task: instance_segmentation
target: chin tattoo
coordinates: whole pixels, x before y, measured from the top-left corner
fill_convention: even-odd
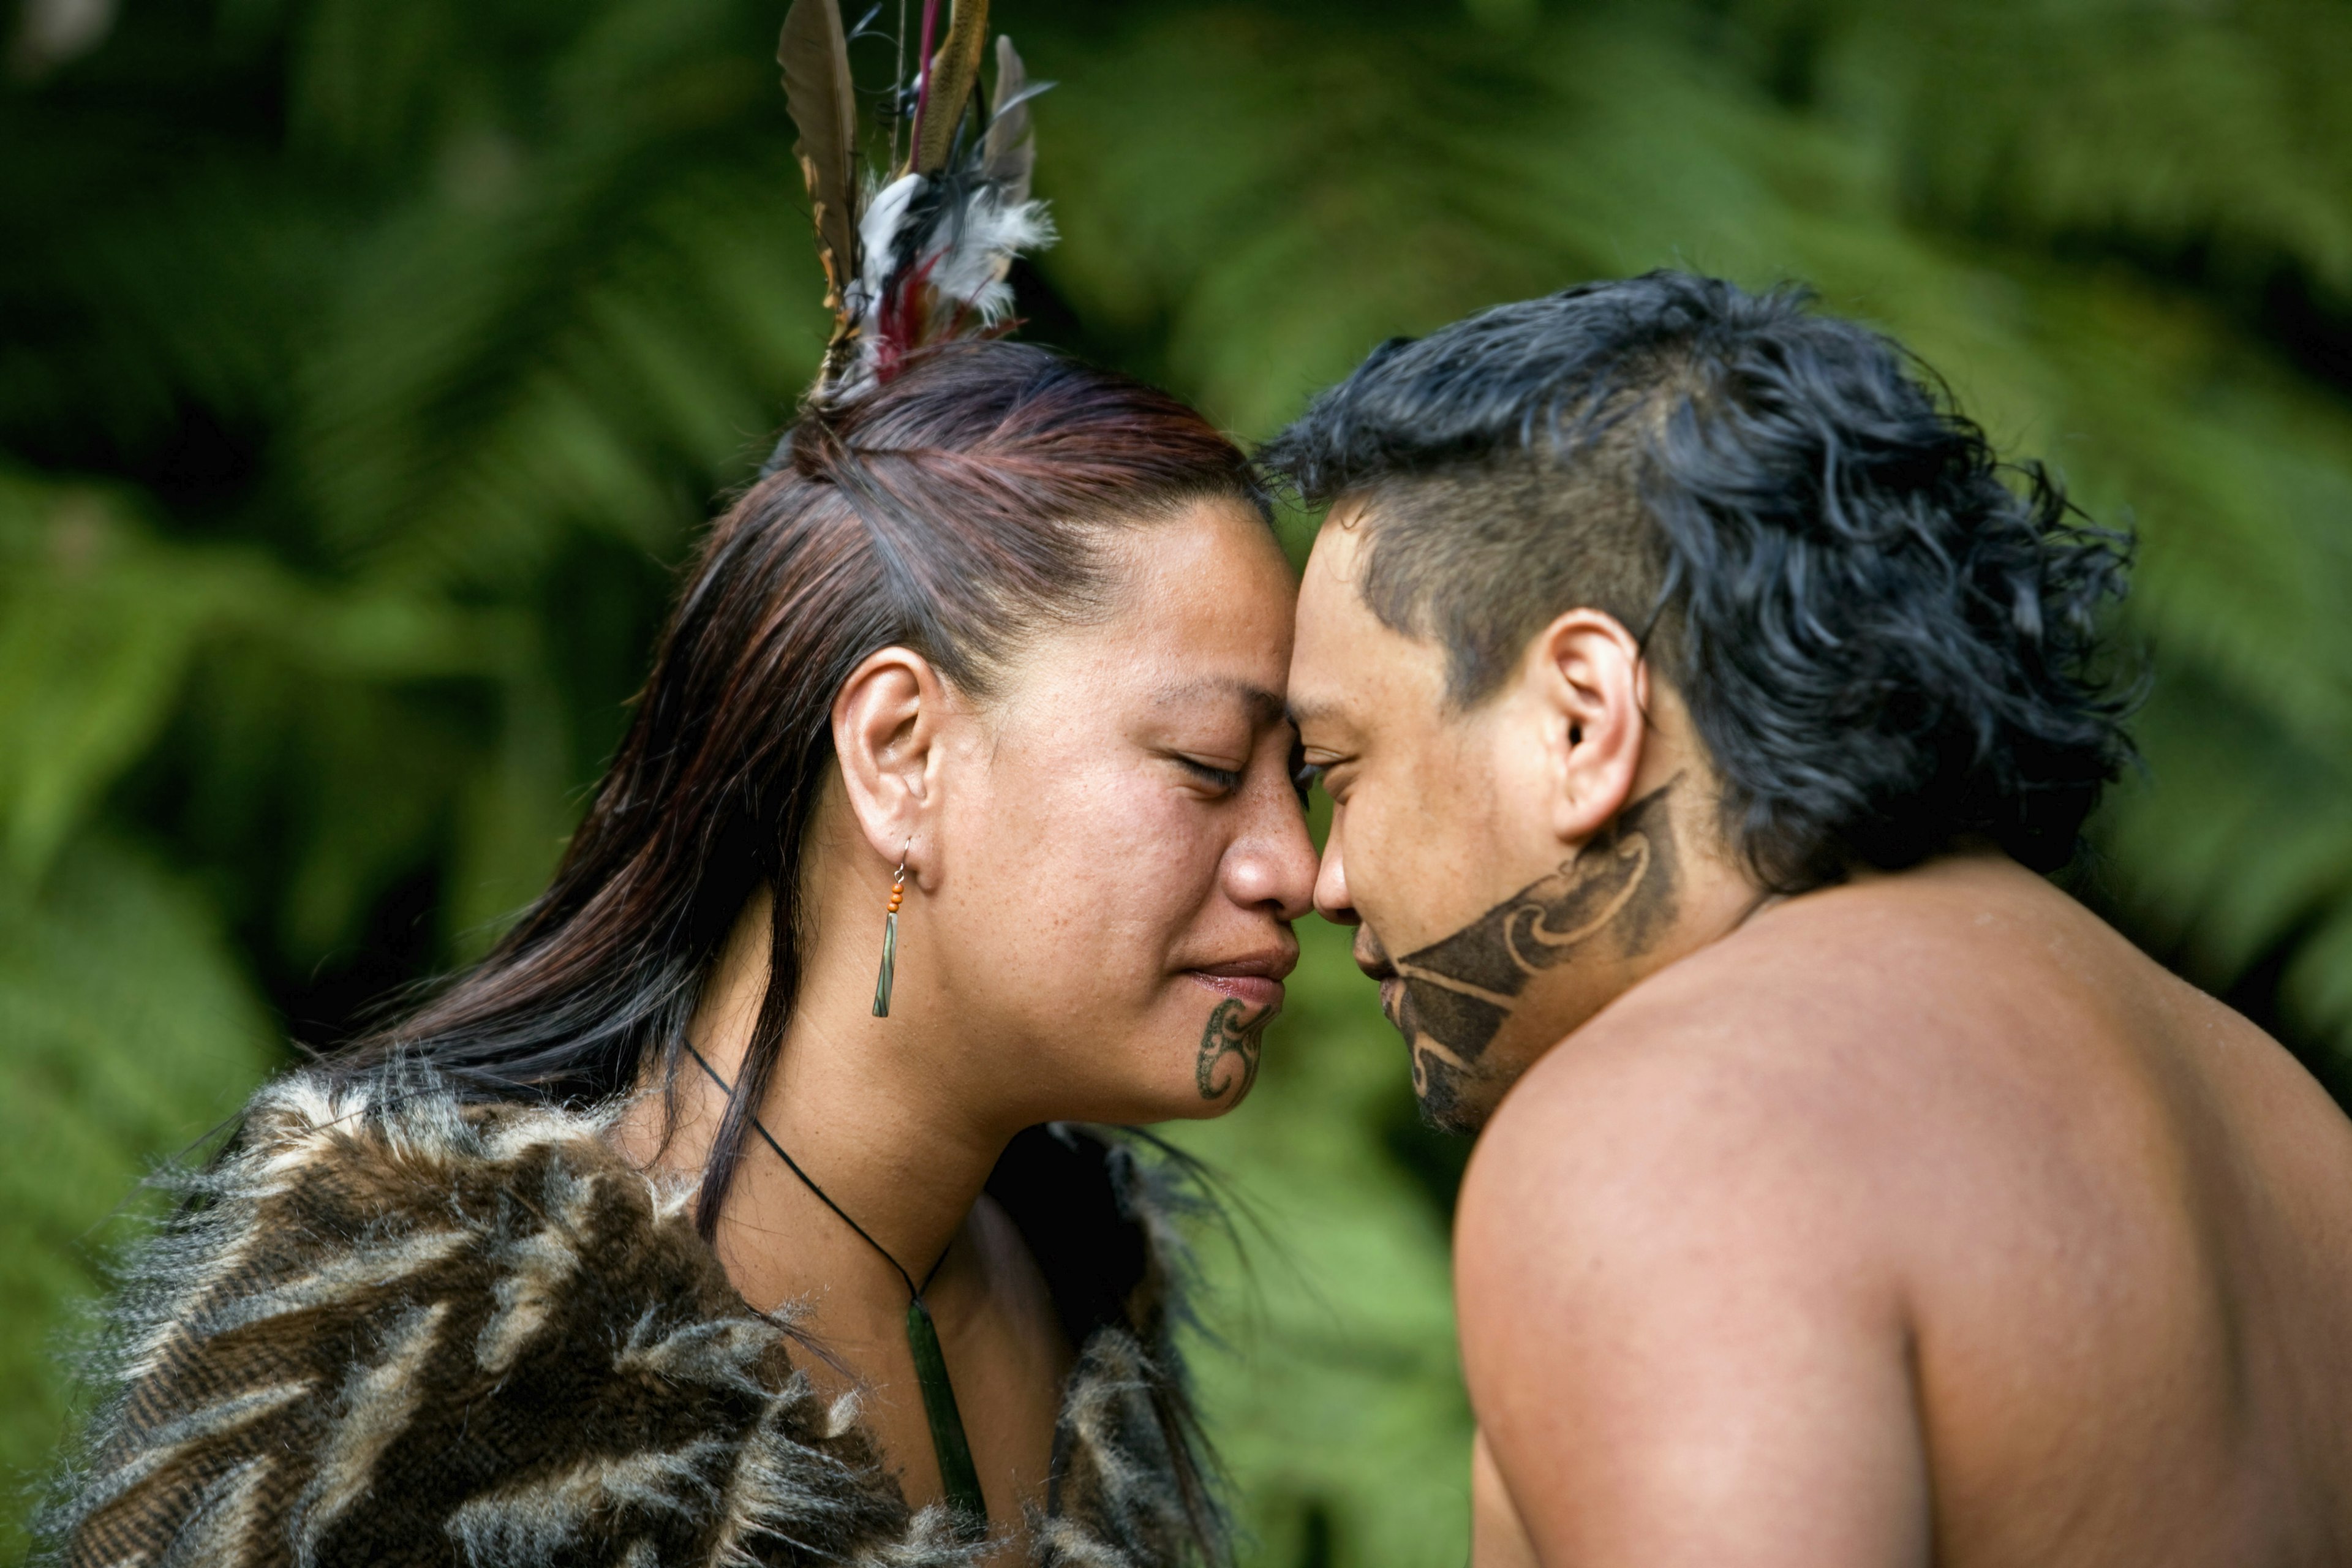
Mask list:
[[[1196,1085],[1203,1101],[1216,1101],[1234,1092],[1236,1100],[1247,1094],[1258,1071],[1263,1034],[1277,1010],[1270,1006],[1253,1011],[1238,999],[1230,998],[1217,1005],[1204,1026],[1196,1064]]]
[[[1622,956],[1635,956],[1652,947],[1675,918],[1678,876],[1666,802],[1677,781],[1671,781],[1626,808],[1610,827],[1552,873],[1513,894],[1457,932],[1393,961],[1399,983],[1391,1018],[1412,1049],[1414,1089],[1425,1121],[1445,1131],[1474,1132],[1508,1080],[1480,1062],[1535,977],[1567,963],[1601,938],[1612,939]]]

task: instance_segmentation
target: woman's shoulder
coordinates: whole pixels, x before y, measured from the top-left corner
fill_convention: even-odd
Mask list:
[[[183,1179],[187,1201],[135,1266],[118,1309],[102,1405],[46,1533],[64,1563],[281,1562],[290,1539],[299,1561],[557,1561],[576,1554],[671,1563],[778,1559],[813,1549],[826,1561],[953,1562],[966,1555],[933,1521],[910,1516],[846,1405],[827,1406],[791,1368],[789,1327],[744,1305],[687,1217],[687,1194],[660,1187],[609,1147],[604,1116],[540,1105],[469,1103],[444,1081],[411,1070],[357,1079],[299,1073],[262,1090],[226,1156]]]

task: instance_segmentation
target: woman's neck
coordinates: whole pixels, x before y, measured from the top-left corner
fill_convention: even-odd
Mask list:
[[[819,943],[808,959],[780,1054],[756,1111],[761,1124],[812,1180],[919,1284],[955,1241],[1013,1131],[991,1121],[940,1066],[961,1055],[932,1037],[942,1025],[929,1006],[896,1006],[887,1021],[871,1016],[872,979]],[[819,1296],[826,1335],[845,1348],[904,1317],[905,1283],[751,1131],[721,1214],[719,1255],[744,1296],[761,1308]],[[770,973],[771,900],[764,887],[746,903],[690,1026],[688,1040],[711,1073],[686,1061],[673,1086],[675,1113],[664,1144],[661,1097],[649,1095],[619,1130],[623,1145],[633,1156],[683,1175],[699,1175],[726,1108],[726,1095],[710,1078],[740,1082]],[[878,961],[881,918],[877,905],[874,957]]]

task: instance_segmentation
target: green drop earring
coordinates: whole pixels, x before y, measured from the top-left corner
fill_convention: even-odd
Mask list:
[[[907,852],[902,852],[901,863],[895,874],[887,905],[880,966],[872,1013],[876,1017],[888,1017],[894,980],[898,914],[903,900],[907,861]]]

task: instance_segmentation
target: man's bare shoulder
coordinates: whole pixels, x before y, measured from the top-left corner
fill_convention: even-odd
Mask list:
[[[2105,926],[2032,874],[2001,860],[1933,867],[1794,899],[1643,983],[1540,1059],[1507,1095],[1482,1137],[1465,1185],[1460,1236],[1465,1268],[1477,1275],[1485,1237],[1514,1248],[1536,1229],[1593,1241],[1685,1233],[1710,1247],[1892,1258],[1920,1228],[2011,1191],[2019,1153],[2061,1136],[2085,1146],[2081,1075],[2111,1068],[2071,1060],[2129,1028],[2118,1010],[2174,1004],[2130,994],[2136,989],[2171,984]]]
[[[1647,1100],[1678,1074],[1711,1083],[1727,1076],[1776,1109],[1832,1114],[1864,1097],[1874,1115],[1901,1114],[1907,1106],[1948,1119],[1953,1089],[1969,1081],[2019,1089],[2052,1061],[2054,1041],[2083,1041],[2170,1026],[2186,1010],[2218,1008],[2137,952],[2120,935],[2042,879],[2001,857],[1957,858],[1805,895],[1768,910],[1738,931],[1646,979],[1548,1055],[1511,1094],[1520,1116],[1556,1114],[1629,1072],[1622,1089]]]
[[[1809,894],[1768,910],[1738,931],[1649,977],[1546,1055],[1511,1091],[1482,1142],[1482,1151],[1553,1142],[1559,1133],[1638,1125],[1645,1142],[1681,1129],[1717,1136],[1749,1120],[1814,1145],[1859,1108],[1877,1122],[1918,1098],[1921,1076],[1975,1063],[1981,1041],[2091,1004],[2095,994],[2053,944],[2121,942],[2022,868],[2005,866],[1926,869]]]
[[[2109,1011],[2134,993],[2187,994],[2108,926],[2042,879],[2003,857],[1955,858],[1804,895],[1769,908],[1735,932],[1657,973],[1601,1013],[1570,1043],[1595,1050],[1643,1040],[1756,1042],[1777,1060],[1787,1040],[1877,1040],[1898,1031],[1910,1061],[1942,1046],[1970,1046],[2021,1019],[2037,1034],[2053,1015],[2087,1007]]]

